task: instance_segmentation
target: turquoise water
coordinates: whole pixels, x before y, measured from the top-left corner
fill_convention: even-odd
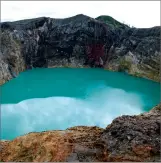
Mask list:
[[[160,102],[160,84],[152,81],[127,75],[123,73],[106,71],[101,69],[79,69],[59,68],[47,69],[34,69],[22,73],[16,78],[11,80],[2,86],[1,86],[2,95],[1,96],[1,139],[11,139],[29,132],[59,129],[65,129],[72,126],[83,125],[91,126],[96,125],[102,127],[106,127],[115,118],[122,115],[132,115],[141,113],[149,110],[154,106]]]

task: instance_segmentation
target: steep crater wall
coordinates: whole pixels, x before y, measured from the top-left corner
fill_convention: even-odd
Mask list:
[[[156,27],[147,29],[143,29],[131,28],[125,25],[118,27],[112,27],[104,22],[89,17],[84,15],[77,15],[73,17],[65,19],[54,19],[45,17],[18,21],[14,22],[7,22],[1,23],[1,28],[2,34],[1,38],[0,67],[0,82],[1,84],[18,75],[19,72],[36,67],[100,67],[106,69],[117,71],[125,71],[132,75],[145,77],[159,82],[160,55],[161,57],[160,48],[160,27]]]

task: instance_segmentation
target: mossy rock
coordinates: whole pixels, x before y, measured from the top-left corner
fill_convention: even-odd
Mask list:
[[[103,22],[107,24],[112,28],[128,28],[128,26],[127,25],[120,22],[116,20],[110,16],[103,15],[98,17],[95,19]]]
[[[131,68],[131,62],[130,61],[122,60],[121,60],[119,64],[118,71],[129,71]]]

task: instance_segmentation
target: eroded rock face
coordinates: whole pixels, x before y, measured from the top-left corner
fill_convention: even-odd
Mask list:
[[[3,31],[1,37],[1,43],[0,60],[0,85],[11,79],[15,77],[20,73],[18,72],[24,71],[26,69],[25,64],[25,62],[22,56],[21,47],[21,43],[20,45],[19,41],[14,39],[14,35],[11,32],[7,31]]]
[[[118,35],[117,39],[114,43],[109,52],[109,58],[107,63],[106,61],[106,65],[105,68],[106,68],[118,71],[125,71],[125,69],[128,73],[136,76],[148,78],[156,81],[160,81],[160,77],[159,73],[160,67],[160,59],[161,55],[160,50],[160,27],[152,27],[154,28],[141,29],[131,28],[127,29],[127,28],[119,32],[116,30],[117,35]]]
[[[142,114],[138,116],[125,116],[119,117],[114,120],[111,125],[107,126],[102,135],[101,134],[101,139],[107,148],[106,151],[109,153],[107,161],[158,161],[160,157],[160,151],[161,135],[160,130],[161,132],[161,104],[160,104],[150,111],[150,112]]]
[[[0,83],[3,83],[14,77],[20,72],[26,69],[31,69],[35,67],[98,67],[118,71],[125,71],[136,76],[146,77],[159,82],[160,55],[160,27],[156,27],[148,29],[141,29],[131,28],[123,24],[117,23],[117,28],[107,21],[103,22],[102,19],[94,19],[84,15],[77,15],[73,17],[65,19],[54,19],[45,17],[33,19],[17,21],[15,22],[7,22],[1,23],[2,35],[2,44],[0,56]]]
[[[87,127],[84,126],[80,127],[75,127],[68,129],[64,131],[49,131],[38,133],[30,133],[21,137],[19,137],[14,140],[10,142],[6,141],[7,142],[2,142],[2,147],[0,159],[3,161],[11,160],[16,161],[30,161],[28,162],[36,161],[45,162],[43,161],[48,161],[52,162],[57,161],[88,161],[92,160],[93,161],[98,161],[97,157],[100,157],[99,152],[101,155],[101,150],[94,146],[94,144],[103,132],[103,129],[96,127]],[[98,156],[95,155],[97,154]]]
[[[55,161],[81,161],[81,162],[112,161],[116,162],[121,161],[143,161],[160,161],[160,145],[161,109],[161,104],[154,108],[149,112],[136,116],[124,116],[116,118],[106,129],[102,129],[97,127],[91,127],[81,126],[70,128],[66,130],[62,131],[48,131],[36,133],[30,133],[23,136],[18,137],[11,141],[1,141],[1,150],[0,161],[24,161],[29,162],[36,161],[34,162]]]

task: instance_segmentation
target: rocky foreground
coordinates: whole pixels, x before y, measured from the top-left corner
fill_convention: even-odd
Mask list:
[[[62,131],[54,131],[36,132],[27,134],[23,136],[18,137],[11,141],[1,141],[0,158],[1,161],[9,162],[10,161],[14,162],[18,161],[31,162],[42,162],[49,161],[47,162],[73,161],[88,162],[105,161],[105,162],[109,161],[113,162],[126,161],[144,162],[145,161],[160,161],[160,147],[161,139],[160,135],[161,127],[161,104],[154,108],[149,112],[136,116],[122,116],[117,118],[109,125],[104,129],[96,127],[91,127],[81,126],[70,128],[66,130]]]
[[[125,71],[130,74],[151,79],[156,81],[160,81],[159,74],[161,53],[160,52],[160,27],[147,28],[145,29],[131,28],[127,25],[123,24],[108,16],[101,16],[95,19],[84,15],[78,15],[64,19],[55,19],[46,17],[10,22],[5,22],[1,23],[1,38],[0,61],[0,85],[15,77],[21,72],[27,69],[31,69],[37,67],[99,67],[110,70],[119,71]]]

